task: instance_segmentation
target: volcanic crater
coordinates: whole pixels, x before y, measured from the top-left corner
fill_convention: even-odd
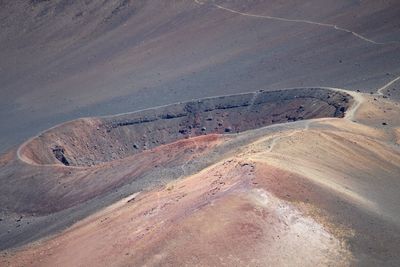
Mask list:
[[[21,160],[34,165],[60,165],[80,167],[87,167],[125,158],[160,145],[172,143],[178,140],[208,134],[222,134],[237,133],[279,123],[323,117],[342,117],[352,101],[351,96],[346,93],[323,88],[298,88],[294,89],[271,91],[262,91],[201,99],[112,116],[92,118],[84,118],[70,121],[50,129],[33,138],[20,147],[19,152]]]

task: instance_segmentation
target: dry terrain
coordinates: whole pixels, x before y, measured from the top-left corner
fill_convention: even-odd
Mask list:
[[[30,0],[0,1],[0,266],[400,266],[400,57],[400,6],[396,0],[381,1],[313,0],[302,1],[180,0],[110,0],[106,1]]]
[[[192,174],[181,173],[180,179],[167,182],[163,185],[129,195],[101,209],[54,236],[3,253],[2,263],[11,265],[56,266],[163,265],[171,266],[182,265],[229,265],[305,265],[309,266],[322,265],[338,266],[355,265],[380,265],[395,266],[399,264],[400,210],[397,204],[400,200],[400,180],[399,105],[381,96],[349,92],[355,100],[344,118],[320,118],[262,127],[237,134],[219,135],[207,134],[160,146],[128,157],[130,165],[125,165],[124,160],[111,161],[122,173],[139,160],[143,172],[147,165],[157,162],[184,169],[188,165],[205,157],[212,157],[212,151],[219,151],[213,162]],[[100,173],[95,177],[110,177],[102,174],[112,167],[108,164],[88,167]],[[71,175],[59,179],[68,186],[68,179],[76,178]],[[18,224],[26,224],[31,218],[19,218]],[[43,165],[41,169],[56,167],[53,165]],[[90,183],[91,187],[99,185],[99,181]],[[143,161],[136,159],[135,155],[142,155]],[[77,168],[60,164],[60,168]],[[166,152],[171,154],[166,159],[162,159]],[[157,155],[157,159],[150,157],[147,153]],[[194,158],[180,161],[189,155]],[[188,155],[183,152],[191,148]]]

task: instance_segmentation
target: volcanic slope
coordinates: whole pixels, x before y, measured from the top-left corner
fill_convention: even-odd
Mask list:
[[[2,85],[0,96],[0,152],[43,130],[64,121],[85,117],[56,126],[11,149],[0,157],[0,266],[95,266],[259,265],[400,266],[400,193],[400,107],[395,100],[399,95],[399,6],[397,0],[381,1],[312,0],[308,1],[201,1],[124,0],[96,1],[17,1],[0,1],[0,78]],[[286,96],[277,107],[267,101],[255,108],[259,95]],[[93,117],[177,102],[186,102],[112,117]],[[197,102],[188,100],[216,95],[230,95]],[[299,89],[307,92],[308,98],[296,98]],[[304,87],[296,90],[272,91],[289,87]],[[261,87],[270,92],[257,92]]]
[[[399,215],[400,165],[400,105],[381,96],[350,92],[356,101],[344,118],[322,118],[275,125],[247,131],[228,137],[236,140],[235,149],[209,166],[197,172],[168,183],[164,186],[132,195],[90,216],[57,235],[18,249],[4,252],[2,261],[6,264],[42,266],[85,265],[109,266],[142,265],[154,266],[161,265],[173,266],[180,265],[293,265],[312,266],[319,265],[342,266],[350,265],[371,266],[395,266],[399,264],[400,219]],[[215,142],[211,151],[226,142]],[[199,142],[209,135],[193,138]],[[172,143],[171,148],[179,144]]]
[[[397,0],[383,1],[370,0],[358,1],[341,0],[274,1],[199,1],[155,0],[139,1],[135,0],[83,1],[56,0],[48,1],[16,0],[12,1],[0,1],[0,82],[0,152],[15,146],[41,131],[62,122],[82,117],[113,114],[206,97],[241,93],[245,91],[270,90],[292,87],[332,86],[368,92],[393,79],[400,72],[399,41],[400,6]],[[400,91],[394,85],[387,94],[398,95]]]
[[[4,218],[0,226],[1,249],[18,246],[58,231],[104,206],[111,204],[122,197],[169,181],[199,170],[236,151],[247,140],[235,137],[240,132],[286,122],[295,123],[308,119],[326,117],[343,117],[344,113],[354,101],[348,93],[330,89],[318,88],[300,88],[267,92],[263,91],[204,99],[181,103],[135,112],[105,117],[80,119],[56,126],[29,140],[3,158],[0,173],[0,198],[2,205],[0,209]]]

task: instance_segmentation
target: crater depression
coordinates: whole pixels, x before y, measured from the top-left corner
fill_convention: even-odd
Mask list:
[[[342,117],[352,98],[346,93],[320,88],[300,88],[275,91],[261,91],[250,93],[209,98],[180,103],[129,113],[112,116],[95,118],[84,118],[68,122],[55,127],[30,140],[20,148],[20,157],[26,162],[37,165],[60,164],[68,166],[91,166],[127,157],[157,146],[174,142],[178,140],[208,134],[237,133],[279,123],[308,119],[326,117]]]

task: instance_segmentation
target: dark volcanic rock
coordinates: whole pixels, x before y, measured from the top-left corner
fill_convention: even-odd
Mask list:
[[[64,148],[61,146],[56,145],[55,148],[52,149],[53,153],[57,160],[58,160],[63,164],[67,166],[69,166],[70,165],[64,154],[65,152]]]

